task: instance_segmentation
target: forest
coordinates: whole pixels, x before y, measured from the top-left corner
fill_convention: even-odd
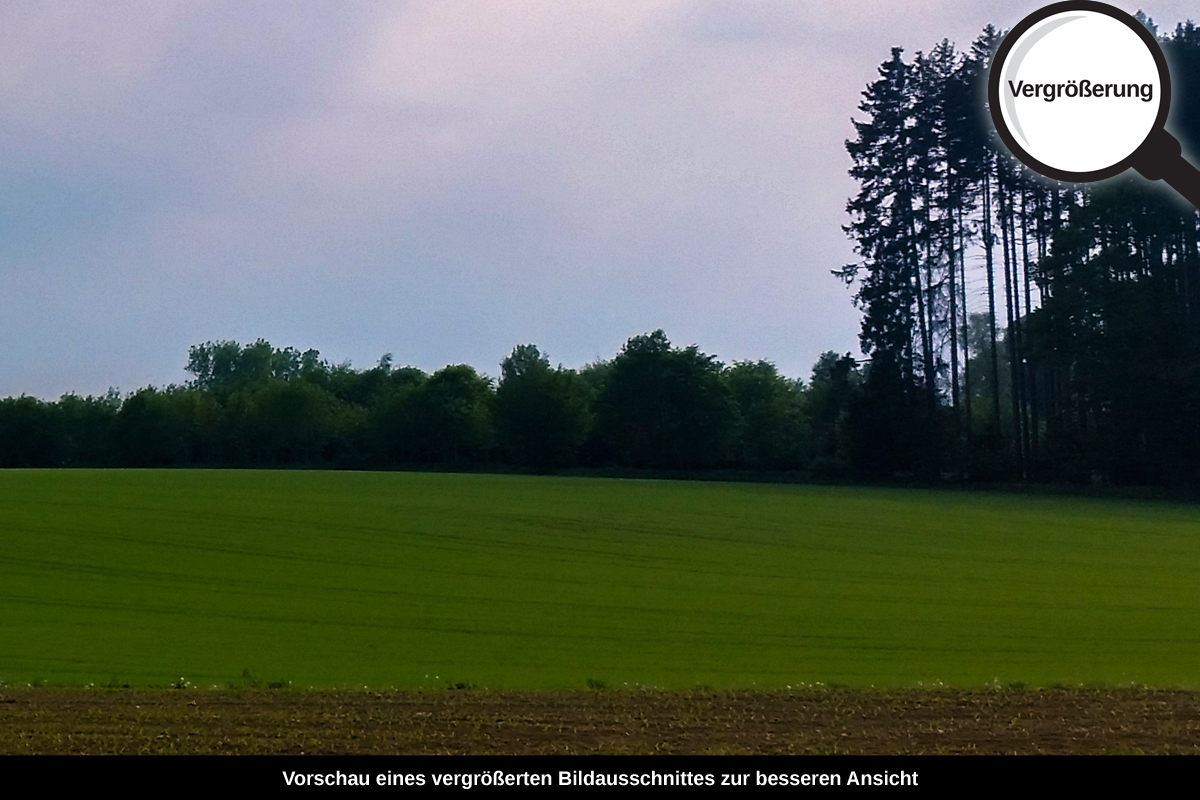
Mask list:
[[[291,466],[379,468],[437,465],[461,468],[521,467],[537,471],[616,466],[658,471],[730,469],[848,473],[839,417],[859,377],[856,363],[828,352],[819,362],[809,386],[782,376],[767,361],[724,365],[695,347],[673,347],[662,330],[630,339],[615,358],[576,370],[553,366],[535,345],[518,345],[502,363],[498,382],[465,365],[450,365],[429,375],[413,367],[396,367],[387,354],[372,368],[361,370],[325,362],[318,352],[275,347],[269,343],[208,342],[191,348],[186,368],[194,378],[184,386],[148,387],[125,396],[113,391],[102,397],[67,395],[52,403],[25,396],[0,400],[0,465],[11,467],[96,466]]]
[[[797,479],[946,482],[1014,482],[1200,489],[1200,216],[1168,188],[1129,174],[1091,185],[1059,185],[1031,174],[1005,151],[986,116],[988,60],[1003,36],[990,25],[965,53],[945,41],[910,58],[896,47],[864,92],[848,149],[859,190],[846,206],[858,261],[831,271],[847,284],[862,315],[861,359],[827,351],[806,382],[782,376],[769,361],[723,363],[694,346],[675,347],[661,330],[631,338],[614,358],[575,370],[556,366],[531,343],[514,347],[494,380],[465,365],[451,365],[430,374],[383,357],[367,370],[331,364],[316,351],[218,340],[190,348],[187,384],[49,402],[26,396],[0,400],[0,467],[137,466],[517,469],[539,471],[582,469],[785,474]],[[1168,127],[1185,145],[1200,143],[1200,32],[1189,22],[1160,38],[1171,66],[1174,100]]]
[[[855,289],[855,301],[863,314],[860,341],[868,360],[858,406],[852,411],[856,469],[884,479],[901,471],[966,479],[1195,487],[1200,476],[1200,229],[1196,210],[1163,185],[1149,183],[1132,172],[1092,185],[1065,185],[1041,179],[1020,165],[1000,143],[985,112],[989,59],[1003,37],[989,26],[964,54],[945,41],[907,61],[896,48],[863,95],[855,138],[847,143],[860,192],[848,202],[849,233],[861,259],[835,272]],[[1170,66],[1174,95],[1168,128],[1194,148],[1200,141],[1200,32],[1188,21],[1160,40]],[[1153,22],[1139,13],[1138,20],[1157,35]]]

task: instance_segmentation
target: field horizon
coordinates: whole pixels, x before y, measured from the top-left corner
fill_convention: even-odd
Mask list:
[[[0,585],[7,612],[0,624],[0,685],[195,687],[279,686],[418,690],[463,687],[508,691],[630,687],[704,690],[1052,686],[1195,688],[1199,635],[1189,621],[1200,611],[1200,508],[1183,504],[925,490],[442,473],[165,470],[0,471]]]

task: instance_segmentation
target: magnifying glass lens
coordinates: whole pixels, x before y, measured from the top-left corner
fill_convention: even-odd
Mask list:
[[[1136,31],[1108,14],[1076,9],[1046,17],[1023,33],[1011,47],[1001,67],[1000,98],[1003,121],[1017,145],[1036,161],[1057,171],[1084,174],[1106,170],[1129,158],[1142,145],[1156,125],[1165,93],[1154,53]]]

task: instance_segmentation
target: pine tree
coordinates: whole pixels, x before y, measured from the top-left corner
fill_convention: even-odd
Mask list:
[[[866,89],[860,108],[868,120],[854,122],[858,138],[845,144],[855,164],[849,173],[860,182],[860,193],[846,205],[854,221],[844,229],[856,240],[855,250],[863,259],[834,273],[849,283],[860,281],[854,302],[864,311],[860,340],[864,352],[874,360],[888,360],[903,381],[913,383],[915,376],[913,344],[914,332],[913,310],[918,298],[916,215],[912,169],[913,165],[912,98],[909,89],[910,67],[901,59],[902,49],[893,47],[892,58],[879,67],[880,79]]]

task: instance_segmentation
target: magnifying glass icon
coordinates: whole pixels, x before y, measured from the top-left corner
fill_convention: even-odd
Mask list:
[[[1163,180],[1200,209],[1200,171],[1183,159],[1180,142],[1163,128],[1170,108],[1171,84],[1165,57],[1153,34],[1129,14],[1106,4],[1089,0],[1072,0],[1048,5],[1025,18],[1009,32],[998,49],[989,74],[988,99],[995,128],[1010,151],[1029,168],[1045,176],[1069,183],[1093,182],[1112,177],[1131,167],[1150,180]]]

